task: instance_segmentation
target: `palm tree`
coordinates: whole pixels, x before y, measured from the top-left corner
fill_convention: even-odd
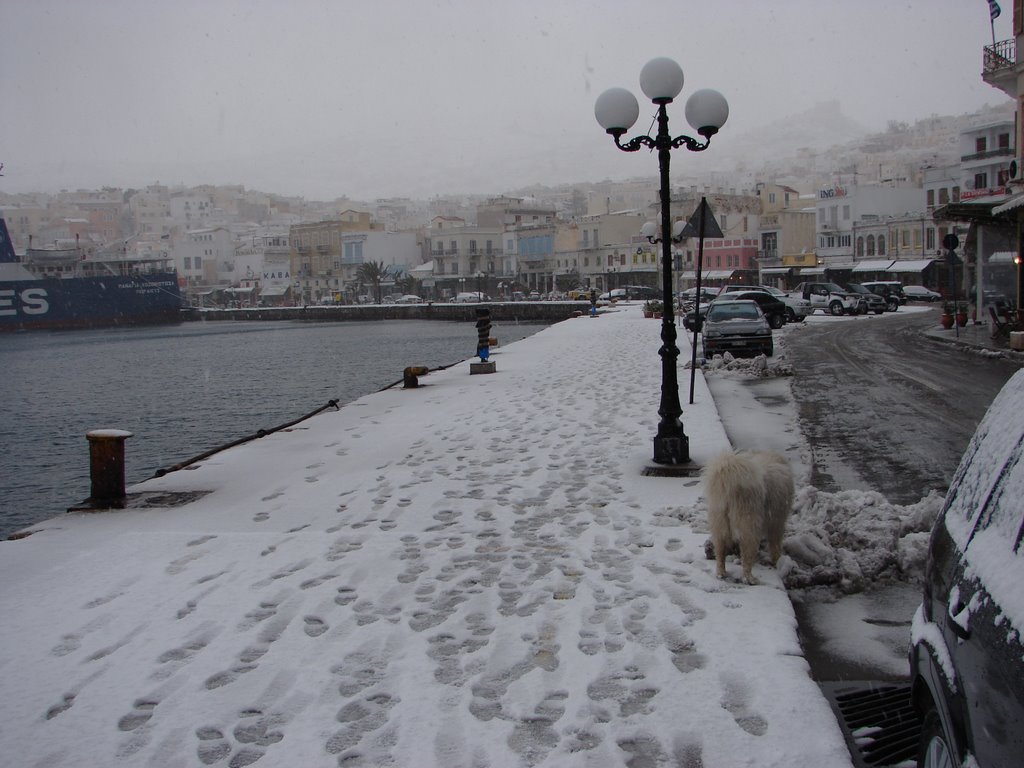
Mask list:
[[[381,288],[381,283],[389,277],[390,273],[390,266],[385,266],[383,263],[370,261],[362,263],[357,267],[356,276],[360,283],[372,286],[373,295],[377,304],[382,303]]]

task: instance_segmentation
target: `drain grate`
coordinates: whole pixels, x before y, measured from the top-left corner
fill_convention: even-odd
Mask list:
[[[919,739],[921,722],[911,703],[911,689],[909,685],[888,683],[823,683],[821,685],[837,713],[852,755],[859,768],[883,768],[905,764],[915,759]]]

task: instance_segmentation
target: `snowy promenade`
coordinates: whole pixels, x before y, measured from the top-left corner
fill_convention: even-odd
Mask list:
[[[21,768],[72,766],[377,766],[467,768],[514,766],[850,767],[840,728],[801,654],[793,611],[776,571],[758,566],[759,587],[738,583],[739,564],[729,561],[730,580],[719,582],[704,555],[704,510],[698,479],[648,477],[660,390],[659,321],[644,319],[637,304],[593,318],[574,318],[493,353],[497,374],[470,376],[469,361],[422,378],[420,389],[390,389],[128,491],[211,491],[184,506],[68,515],[34,527],[33,536],[0,543],[0,763]],[[683,418],[695,463],[702,464],[729,444],[701,373],[689,406],[689,342],[683,334],[679,373]],[[476,329],[467,328],[466,355],[473,351]],[[396,371],[419,360],[395,360]]]

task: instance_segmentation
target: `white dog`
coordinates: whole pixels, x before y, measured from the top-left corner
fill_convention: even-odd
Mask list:
[[[766,537],[772,565],[780,558],[786,521],[793,504],[794,484],[792,472],[785,458],[777,453],[766,451],[735,452],[729,451],[719,455],[704,470],[703,479],[708,508],[709,523],[719,579],[725,577],[725,555],[738,543],[744,581],[749,584],[757,583],[751,572],[762,539]]]

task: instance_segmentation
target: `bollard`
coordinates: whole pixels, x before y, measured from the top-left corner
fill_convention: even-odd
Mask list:
[[[91,495],[89,501],[94,507],[123,508],[126,500],[124,445],[127,438],[132,436],[131,432],[114,429],[103,429],[88,432],[86,436],[90,444]]]
[[[491,327],[490,310],[487,308],[478,308],[476,311],[477,320],[476,325],[478,335],[477,354],[480,358],[481,362],[487,362],[489,355],[489,343]]]
[[[425,366],[409,366],[404,369],[403,374],[403,388],[415,388],[419,386],[418,377],[429,373],[429,368]]]

